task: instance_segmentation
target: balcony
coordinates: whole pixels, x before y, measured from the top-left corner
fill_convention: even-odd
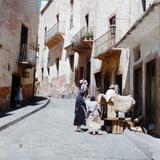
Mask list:
[[[88,28],[84,26],[72,39],[72,49],[74,52],[78,52],[79,54],[82,53],[91,53],[93,42],[93,32],[92,28],[89,28],[88,30]]]
[[[21,44],[20,49],[19,57],[18,61],[19,65],[20,65],[25,68],[31,68],[36,65],[36,56],[37,54],[36,49],[26,44]]]
[[[102,57],[106,57],[112,55],[113,55],[113,54],[118,52],[119,54],[119,50],[115,48],[114,47],[115,43],[120,39],[121,32],[119,30],[115,30],[114,34],[112,31],[113,30],[110,30],[108,31],[97,39],[95,41],[95,58],[102,59],[104,58]]]
[[[45,39],[45,44],[49,49],[56,45],[62,41],[64,40],[63,36],[65,33],[65,21],[61,21],[57,23],[46,32]]]

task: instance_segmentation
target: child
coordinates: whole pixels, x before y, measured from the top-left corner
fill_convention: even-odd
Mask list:
[[[98,130],[101,128],[101,119],[100,117],[101,113],[100,106],[97,101],[96,101],[94,96],[91,96],[90,101],[87,105],[88,121],[88,122],[90,129],[90,133],[93,134],[99,134]]]
[[[15,88],[15,95],[16,107],[21,107],[22,105],[23,97],[22,93],[22,89],[21,86],[17,86],[19,87]]]

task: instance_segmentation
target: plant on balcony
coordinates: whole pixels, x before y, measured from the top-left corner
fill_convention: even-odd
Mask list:
[[[89,40],[93,40],[93,31],[88,31],[86,34],[86,39]]]
[[[80,40],[82,41],[85,40],[85,35],[83,35]]]
[[[74,44],[73,40],[71,40],[71,46],[75,45]]]

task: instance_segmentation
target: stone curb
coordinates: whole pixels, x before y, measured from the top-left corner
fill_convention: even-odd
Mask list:
[[[0,131],[1,131],[19,122],[33,114],[39,111],[44,108],[49,104],[50,100],[49,98],[48,101],[40,107],[24,115],[23,116],[16,119],[0,127]]]
[[[130,131],[127,131],[124,133],[127,139],[139,149],[149,158],[152,160],[152,153],[149,151],[148,146],[145,145],[145,142],[142,143],[141,139],[140,138],[140,137],[137,138],[136,134],[137,133],[139,132],[136,132],[135,133]],[[145,134],[143,133],[139,133],[140,134]]]

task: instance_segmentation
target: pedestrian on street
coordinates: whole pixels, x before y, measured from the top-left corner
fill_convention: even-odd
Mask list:
[[[83,96],[87,97],[88,93],[88,84],[87,80],[83,80],[82,85],[81,83],[80,91],[84,91],[85,93],[85,95]]]
[[[35,96],[39,95],[40,82],[39,82],[37,78],[36,79],[34,85],[34,94]]]
[[[80,80],[79,81],[79,91],[81,91],[81,87],[83,83],[84,79],[84,78]]]
[[[90,97],[90,101],[91,102],[87,103],[88,120],[88,124],[90,128],[89,131],[90,129],[89,133],[94,134],[99,134],[99,130],[101,129],[101,116],[100,118],[101,114],[101,111],[99,103],[97,102],[94,96],[92,96]]]
[[[76,99],[75,108],[75,114],[74,123],[73,123],[76,127],[77,125],[77,127],[76,131],[79,132],[83,132],[84,130],[85,129],[81,128],[81,124],[82,125],[86,126],[87,112],[86,104],[83,98],[85,94],[85,93],[84,91],[80,91]]]
[[[22,105],[23,98],[22,89],[20,85],[19,86],[15,88],[15,97],[16,107],[21,107]]]

